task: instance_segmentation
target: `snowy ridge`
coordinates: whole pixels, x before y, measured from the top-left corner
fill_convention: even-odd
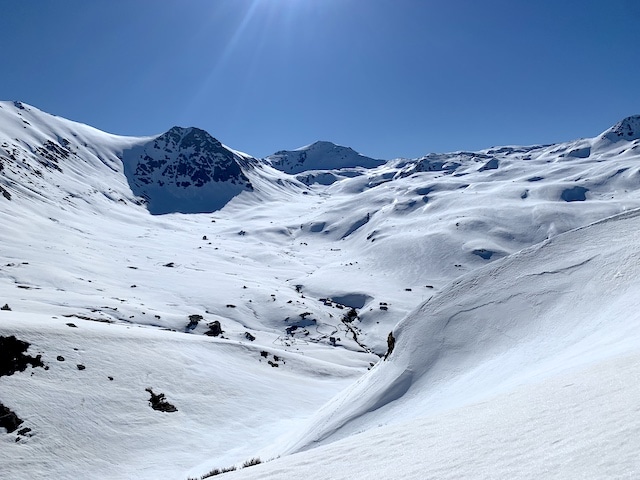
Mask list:
[[[74,204],[81,200],[91,205],[97,202],[121,202],[137,204],[139,200],[135,198],[123,174],[123,167],[117,153],[147,139],[111,135],[88,126],[50,115],[28,105],[18,102],[0,102],[0,186],[5,199],[58,203],[63,209],[65,204]]]

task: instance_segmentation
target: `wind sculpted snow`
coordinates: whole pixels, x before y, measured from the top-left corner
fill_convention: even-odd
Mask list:
[[[640,211],[636,210],[562,235],[461,277],[409,315],[394,328],[396,343],[393,354],[320,410],[303,435],[290,446],[292,450],[303,450],[376,428],[381,425],[392,425],[465,407],[531,384],[543,382],[548,378],[615,358],[640,354],[640,301],[634,293],[640,288],[640,256],[635,245],[619,239],[633,238],[640,225]]]
[[[524,465],[539,466],[551,450],[530,447],[537,436],[547,445],[574,445],[581,458],[596,458],[594,446],[561,415],[584,419],[562,386],[580,381],[605,384],[619,365],[614,400],[604,387],[587,395],[587,407],[599,415],[598,432],[622,454],[638,447],[628,398],[638,343],[636,245],[640,145],[632,116],[598,136],[554,145],[497,147],[477,152],[441,153],[362,166],[348,162],[326,167],[341,155],[316,158],[325,170],[287,174],[270,163],[231,149],[199,130],[175,128],[160,136],[121,137],[53,116],[20,102],[0,102],[0,306],[0,335],[29,345],[28,353],[45,365],[0,378],[0,403],[22,423],[12,433],[0,428],[0,477],[59,478],[193,478],[255,458],[283,458],[226,475],[242,477],[270,472],[271,478],[392,478],[395,470],[405,478],[474,476],[458,459],[470,458],[488,472],[491,459],[508,476],[517,469],[491,451],[512,453]],[[599,443],[605,463],[621,465],[618,470],[595,466],[594,475],[634,471],[632,462]],[[470,439],[479,449],[445,441],[464,422],[471,427]],[[337,449],[353,451],[352,475],[330,468],[347,460]],[[416,470],[385,459],[387,449],[414,462]],[[517,426],[537,419],[546,426],[518,434]],[[149,394],[176,407],[153,410]],[[563,399],[556,411],[545,409],[546,396]],[[419,441],[420,429],[432,429],[433,442]],[[397,342],[384,362],[391,330]],[[601,408],[605,399],[615,407],[611,411]],[[526,409],[534,392],[536,409]],[[625,421],[630,431],[615,427]]]

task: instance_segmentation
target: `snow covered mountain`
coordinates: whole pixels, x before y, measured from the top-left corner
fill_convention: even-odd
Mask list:
[[[611,142],[616,142],[620,140],[632,141],[640,139],[640,115],[625,118],[609,129],[601,134],[600,138],[609,140]]]
[[[147,143],[125,151],[123,157],[125,172],[135,194],[147,199],[150,212],[156,214],[176,212],[191,213],[211,212],[220,209],[233,198],[243,191],[252,191],[253,187],[240,166],[248,167],[253,159],[225,147],[217,140],[204,131],[196,128],[173,127],[167,132],[155,138]]]
[[[0,102],[0,419],[0,478],[194,478],[256,458],[277,460],[224,475],[237,478],[390,478],[530,477],[529,473],[566,478],[579,471],[593,477],[634,477],[640,467],[636,457],[640,427],[631,399],[636,397],[640,338],[636,316],[636,235],[640,202],[640,117],[629,117],[596,137],[543,146],[512,146],[369,163],[319,141],[304,158],[284,151],[263,161],[226,147],[202,130],[176,127],[157,137],[121,137],[53,116],[20,102]],[[563,464],[550,462],[555,448],[574,459]],[[396,341],[386,361],[389,331]],[[451,433],[467,427],[466,442]],[[588,428],[594,428],[600,441],[589,440]]]
[[[265,158],[274,168],[290,174],[296,174],[307,171],[314,170],[334,170],[358,167],[370,168],[378,166],[386,162],[370,158],[360,154],[349,147],[340,146],[326,141],[319,141],[312,144],[290,151],[285,150],[279,151]]]

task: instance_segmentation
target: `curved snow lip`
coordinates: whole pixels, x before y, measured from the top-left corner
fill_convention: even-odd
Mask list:
[[[323,407],[283,450],[288,453],[301,451],[385,424],[394,424],[479,401],[524,384],[535,383],[570,369],[636,348],[640,336],[640,300],[628,293],[640,287],[640,269],[634,247],[616,241],[640,229],[640,208],[571,231],[502,259],[459,278],[402,320],[393,331],[396,341],[393,353],[350,387]],[[584,248],[575,249],[577,239]]]

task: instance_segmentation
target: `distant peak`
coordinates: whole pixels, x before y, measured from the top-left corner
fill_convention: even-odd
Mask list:
[[[341,146],[329,141],[317,141],[313,143],[290,151],[285,150],[279,151],[267,157],[266,160],[275,168],[290,174],[297,174],[305,171],[314,170],[333,170],[358,167],[371,168],[377,167],[385,161],[369,158],[359,153],[349,147]]]
[[[205,131],[196,127],[190,127],[172,126],[167,132],[167,133],[171,133],[186,134],[194,132],[195,133],[203,135],[211,135]]]
[[[340,146],[332,142],[323,140],[319,140],[310,145],[313,146],[321,146],[335,147]]]
[[[625,140],[630,141],[640,139],[640,115],[633,115],[625,118],[604,132],[603,132],[602,136],[607,138],[612,141]]]
[[[301,148],[297,150],[316,149],[323,149],[327,150],[336,149],[341,149],[353,151],[351,147],[342,146],[329,141],[319,140],[305,147]]]
[[[173,126],[164,134],[176,134],[184,136],[189,135],[210,139],[208,138],[215,138],[206,131],[196,127],[189,127]]]

